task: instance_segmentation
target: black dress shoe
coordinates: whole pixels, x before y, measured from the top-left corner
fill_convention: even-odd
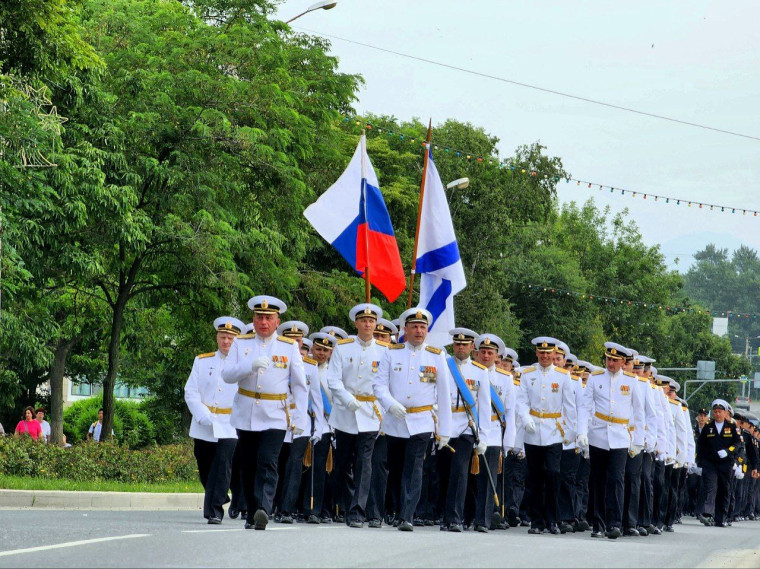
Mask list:
[[[276,514],[275,514],[273,518],[274,522],[279,523],[280,523],[282,518],[282,514],[278,513]]]
[[[523,520],[518,518],[519,520],[519,526],[522,527],[528,527],[530,526],[530,522],[527,520]]]
[[[246,521],[244,526],[246,530],[247,529],[254,529],[256,524],[250,523]]]
[[[459,533],[463,532],[463,529],[462,524],[452,523],[451,522],[448,526],[448,531],[451,532],[455,533]]]
[[[362,521],[357,520],[353,520],[349,522],[348,526],[352,528],[363,528],[364,525]]]
[[[333,523],[333,519],[328,515],[327,515],[320,517],[320,523],[323,524],[331,524]]]
[[[646,531],[647,529],[648,534],[654,534],[654,532],[656,528],[657,527],[652,524],[648,524],[650,525],[646,526]]]
[[[218,525],[222,523],[222,522],[221,518],[217,517],[209,517],[207,523],[210,525]]]
[[[532,527],[528,530],[528,534],[534,535],[538,535],[542,534],[542,529],[537,527]]]
[[[285,524],[293,524],[294,522],[293,517],[288,514],[281,514],[279,522]],[[276,518],[275,521],[277,521]]]
[[[672,525],[669,525],[664,528],[665,533],[666,532],[667,532],[671,533],[674,532],[674,529]]]
[[[339,514],[334,517],[334,521],[337,523],[343,523],[345,522],[345,518],[343,515]]]
[[[481,533],[488,533],[488,529],[485,525],[481,524],[476,524],[474,528],[475,531]]]
[[[424,519],[424,526],[432,527],[432,526],[436,525],[435,521],[431,519]]]
[[[567,522],[564,521],[559,523],[559,530],[561,534],[572,533],[574,532],[574,529],[572,525]]]
[[[269,519],[266,511],[262,509],[258,509],[255,513],[253,518],[254,524],[254,530],[265,530]]]
[[[623,531],[623,536],[630,537],[636,537],[640,536],[640,534],[637,529],[633,528],[625,528]]]
[[[409,522],[404,520],[399,522],[398,527],[398,531],[412,532],[414,528],[412,524]]]
[[[320,520],[316,515],[312,514],[310,515],[309,515],[307,519],[307,523],[312,524],[320,524]]]
[[[593,530],[590,535],[590,537],[595,538],[602,538],[604,535],[601,531]]]
[[[247,517],[247,510],[240,510],[240,515],[241,519],[246,519]]]
[[[654,527],[650,532],[651,535],[660,535],[662,534],[662,530],[660,528],[656,527]]]
[[[611,527],[605,534],[607,538],[612,539],[616,539],[622,536],[620,529],[616,527]]]
[[[714,527],[719,527],[724,528],[728,526],[725,523],[721,522],[715,522],[714,525]]]
[[[547,531],[551,534],[554,535],[559,535],[561,532],[560,528],[555,524],[550,524],[550,525]]]
[[[698,514],[697,518],[703,525],[708,526],[712,525],[713,521],[711,517],[703,514]]]
[[[381,528],[382,526],[382,521],[379,519],[371,519],[373,520],[369,520],[368,527],[371,528]]]
[[[425,525],[424,520],[421,518],[414,518],[413,523],[414,526],[421,527]]]
[[[636,528],[638,529],[637,530],[639,534],[639,536],[643,537],[648,536],[648,531],[645,527],[641,526],[640,526]]]
[[[229,508],[228,511],[228,516],[232,519],[237,519],[241,512],[238,510],[234,508]]]
[[[585,532],[591,529],[589,523],[585,520],[581,520],[580,519],[579,524],[581,528],[581,531]]]

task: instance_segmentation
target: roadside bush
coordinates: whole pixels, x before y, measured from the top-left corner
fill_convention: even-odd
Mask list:
[[[0,437],[0,475],[45,478],[61,478],[78,481],[97,480],[152,484],[176,481],[189,481],[197,479],[197,470],[191,443],[155,446],[144,449],[132,449],[111,443],[83,443],[67,448],[37,442],[28,437]]]
[[[162,445],[183,441],[187,439],[182,428],[182,415],[174,409],[168,406],[156,397],[149,397],[140,402],[140,410],[146,414],[154,428],[155,434],[155,440],[157,444]]]
[[[132,448],[140,448],[156,442],[156,430],[146,414],[141,409],[141,403],[116,400],[115,404],[114,435],[117,443],[126,445]],[[83,400],[76,402],[64,411],[64,431],[68,442],[73,444],[82,441],[86,441],[89,428],[97,419],[98,409],[102,407],[102,396]]]

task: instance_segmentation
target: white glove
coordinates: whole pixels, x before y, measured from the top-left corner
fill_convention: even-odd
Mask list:
[[[267,369],[269,366],[269,358],[265,356],[261,356],[254,359],[252,363],[252,371],[255,372],[259,369]]]
[[[206,413],[208,414],[203,415],[197,419],[197,420],[200,425],[207,426],[213,426],[213,421],[212,414],[210,413]]]
[[[728,455],[727,451],[724,449],[720,449],[717,453],[720,458],[726,458]]]
[[[349,411],[354,412],[361,408],[361,403],[354,397],[353,397],[347,402],[346,406]]]
[[[525,451],[521,449],[517,452],[517,456],[518,460],[523,460],[525,457]]]
[[[697,476],[701,476],[702,474],[702,468],[697,466],[694,467],[694,472]]]
[[[535,433],[537,428],[535,422],[532,418],[529,418],[527,423],[525,424],[525,428],[526,432],[531,433]]]
[[[737,480],[742,480],[744,477],[744,472],[743,472],[741,467],[737,465],[735,468],[735,476]]]
[[[315,434],[311,436],[310,440],[313,446],[314,446],[320,442],[322,436],[318,433],[315,433]]]
[[[388,410],[390,414],[398,419],[402,419],[406,416],[407,412],[405,407],[398,402],[394,402]]]
[[[654,452],[654,446],[647,442],[644,446],[644,452],[650,453]]]
[[[631,457],[635,457],[641,453],[644,447],[641,445],[632,445],[629,450],[629,454]]]
[[[588,436],[580,434],[582,435],[577,435],[577,446],[583,449],[587,449],[589,446]]]
[[[447,446],[450,439],[450,437],[442,436],[438,438],[437,442],[437,446],[438,450],[440,450]]]
[[[480,440],[478,444],[477,444],[475,448],[477,455],[482,455],[486,452],[487,446],[488,446],[486,441],[482,440]]]
[[[671,465],[675,463],[675,460],[672,458],[666,458],[665,461],[665,465]]]
[[[582,447],[582,457],[585,459],[589,459],[590,457],[590,453],[588,445],[587,447]]]

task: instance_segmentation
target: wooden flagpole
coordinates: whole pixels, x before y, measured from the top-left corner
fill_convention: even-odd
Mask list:
[[[412,304],[413,290],[416,271],[416,265],[419,237],[422,207],[423,203],[426,178],[431,139],[432,117],[429,122],[425,147],[424,161],[422,175],[419,201],[413,253],[408,292],[407,308],[411,308]]]
[[[362,186],[361,190],[364,203],[364,214],[366,226],[365,235],[365,269],[364,273],[365,287],[365,302],[370,303],[371,295],[370,268],[369,231],[369,224],[367,198],[366,159],[367,154],[366,149],[366,130],[362,129],[361,141],[362,149],[361,167],[362,173]]]

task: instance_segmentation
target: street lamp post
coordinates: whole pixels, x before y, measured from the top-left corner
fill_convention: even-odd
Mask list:
[[[454,188],[459,189],[466,189],[469,185],[469,178],[465,177],[466,178],[461,178],[453,181],[447,184],[446,189],[450,189]]]
[[[337,1],[323,0],[312,5],[303,12],[288,20],[284,23],[288,24],[292,22],[298,18],[310,12],[315,11],[321,9],[325,10],[329,10],[333,8],[337,5]]]

